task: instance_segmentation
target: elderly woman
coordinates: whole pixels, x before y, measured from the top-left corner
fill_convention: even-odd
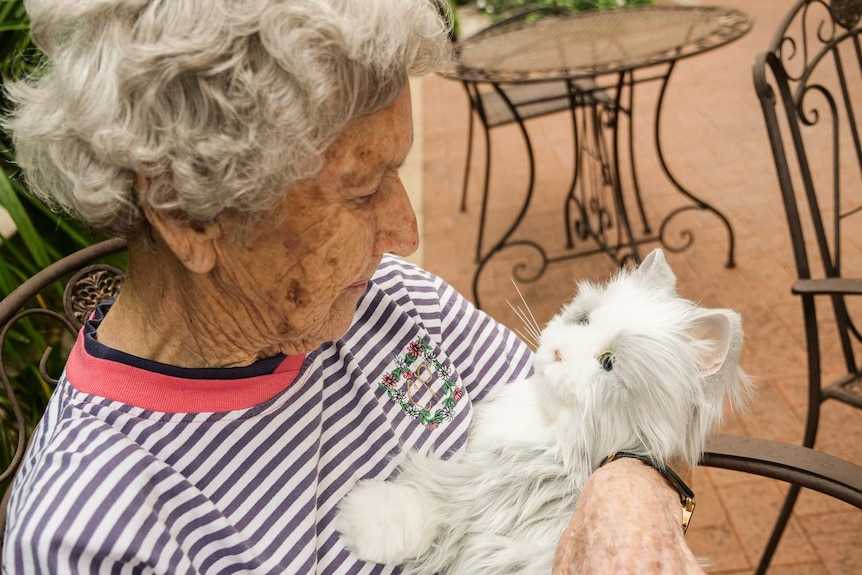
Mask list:
[[[35,79],[9,88],[18,108],[8,120],[22,168],[34,193],[90,225],[128,238],[130,269],[120,297],[99,307],[81,332],[15,484],[3,557],[4,573],[393,573],[398,567],[365,565],[343,545],[332,523],[339,501],[360,478],[392,476],[408,449],[456,458],[464,445],[473,406],[493,387],[529,373],[531,353],[513,334],[474,308],[441,280],[388,254],[408,255],[418,246],[416,219],[397,173],[413,142],[408,78],[444,66],[448,53],[445,26],[429,0],[29,0],[33,34],[49,59]],[[655,471],[631,459],[609,464],[593,475],[558,551],[558,572],[679,572],[698,569],[681,536],[678,498]],[[391,375],[406,353],[424,358],[410,382]]]

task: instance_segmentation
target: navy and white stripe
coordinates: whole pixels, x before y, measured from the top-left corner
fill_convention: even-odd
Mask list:
[[[495,384],[526,376],[530,368],[530,350],[506,329],[478,311],[439,278],[395,258],[386,257],[356,311],[353,326],[343,338],[309,354],[297,379],[273,399],[245,410],[210,413],[155,412],[83,392],[64,375],[39,426],[17,480],[10,507],[3,561],[3,573],[208,573],[332,573],[381,574],[398,573],[397,567],[361,563],[344,549],[332,525],[338,503],[359,478],[391,476],[408,449],[434,453],[441,457],[458,456],[472,415],[471,402],[481,397]],[[410,416],[377,383],[396,366],[394,361],[417,336],[422,338],[464,391],[451,420],[431,430]]]

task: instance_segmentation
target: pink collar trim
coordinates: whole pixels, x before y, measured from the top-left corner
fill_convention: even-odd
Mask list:
[[[291,385],[299,375],[306,355],[289,356],[270,374],[238,379],[190,379],[152,372],[116,361],[98,358],[86,353],[83,330],[79,335],[67,362],[66,375],[74,388],[82,392],[139,407],[147,410],[170,413],[189,413],[220,412],[247,409],[268,401]]]

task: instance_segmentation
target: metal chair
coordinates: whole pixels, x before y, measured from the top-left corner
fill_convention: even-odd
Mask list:
[[[468,96],[470,108],[466,160],[460,207],[460,211],[465,212],[473,145],[474,125],[477,117],[482,125],[486,150],[485,168],[483,182],[483,193],[487,194],[490,172],[491,143],[489,131],[493,128],[567,110],[569,109],[569,92],[565,82],[543,82],[528,84],[494,85],[462,80],[462,84]],[[480,36],[506,24],[541,15],[552,15],[562,13],[562,9],[553,8],[524,11],[501,20],[477,32],[474,36]],[[456,57],[458,48],[456,43],[455,49]]]
[[[23,390],[15,388],[10,380],[10,366],[6,359],[6,351],[12,357],[18,356],[16,345],[46,345],[44,352],[38,355],[38,373],[43,382],[53,387],[58,380],[47,372],[47,365],[52,355],[54,345],[62,344],[64,332],[73,339],[92,311],[101,302],[117,295],[123,282],[124,273],[114,265],[97,262],[125,250],[126,242],[120,239],[112,239],[94,245],[61,259],[28,279],[0,302],[0,380],[2,380],[4,407],[8,404],[13,416],[17,439],[14,451],[0,474],[0,486],[5,488],[0,506],[0,546],[4,538],[7,508],[12,482],[26,450],[30,430],[18,394]],[[47,296],[54,284],[66,278],[62,299],[63,313],[46,308]],[[21,327],[18,337],[9,337],[13,327]],[[1,415],[4,419],[9,417],[9,411],[4,409]],[[4,429],[13,422],[0,421]]]
[[[562,81],[541,81],[526,83],[515,83],[484,81],[458,77],[457,71],[449,75],[460,80],[468,96],[470,108],[466,157],[460,207],[461,213],[466,211],[473,146],[474,127],[477,118],[482,127],[485,146],[485,158],[482,188],[482,202],[479,237],[477,244],[476,259],[481,260],[483,253],[483,238],[491,169],[491,145],[490,130],[507,125],[517,124],[525,143],[530,169],[530,190],[533,185],[535,160],[529,136],[524,123],[528,120],[562,112],[574,114],[576,109],[589,108],[594,113],[598,106],[612,107],[615,101],[592,80],[580,80],[569,83]],[[499,21],[481,30],[470,38],[477,38],[490,33],[496,29],[532,19],[563,14],[569,12],[561,8],[540,8],[524,11]],[[456,43],[455,52],[457,60],[458,47]]]
[[[44,316],[51,322],[39,331],[56,332],[56,325],[74,335],[97,304],[117,294],[123,282],[123,272],[115,267],[98,262],[125,249],[124,240],[114,239],[97,244],[66,257],[27,280],[0,303],[0,345],[6,352],[7,337],[12,327],[37,316]],[[721,435],[711,438],[702,464],[750,473],[800,484],[862,508],[862,468],[840,459],[799,446],[752,438]],[[0,353],[0,377],[3,383],[3,394],[15,413],[18,447],[0,475],[0,480],[10,484],[24,456],[30,431],[26,426],[16,394],[8,376],[9,365]],[[68,278],[63,299],[64,314],[46,309],[40,295],[62,278]],[[7,488],[0,510],[0,546],[5,532],[6,510],[10,489]],[[45,372],[45,364],[53,351],[49,348],[42,354],[39,362],[41,377],[49,384],[56,380]],[[0,421],[5,426],[11,422]]]
[[[486,86],[479,82],[461,81],[468,95],[470,106],[470,118],[468,131],[466,160],[460,208],[462,212],[466,212],[466,205],[472,156],[474,125],[477,118],[482,126],[486,152],[483,182],[483,194],[487,194],[489,183],[491,155],[490,129],[516,123],[547,115],[569,110],[570,104],[568,86],[563,82],[543,82],[527,84],[495,84]]]
[[[833,399],[862,408],[862,372],[853,350],[862,340],[862,336],[852,316],[862,300],[848,297],[862,294],[862,254],[857,248],[862,221],[862,142],[859,131],[862,108],[862,56],[860,19],[862,0],[798,0],[782,22],[767,51],[757,57],[754,66],[755,87],[762,107],[791,238],[798,280],[791,289],[801,299],[808,359],[808,408],[802,445],[814,447],[822,402]],[[800,492],[798,485],[790,489],[756,573],[765,573]],[[817,299],[830,306],[832,313],[818,316]],[[824,315],[833,315],[837,331],[827,330]],[[841,358],[841,366],[835,366],[830,358]],[[831,374],[840,370],[844,374],[833,380]],[[830,339],[837,334],[837,345]]]

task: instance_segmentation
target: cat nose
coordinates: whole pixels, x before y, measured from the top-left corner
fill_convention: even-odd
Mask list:
[[[554,362],[561,362],[562,360],[562,355],[560,351],[558,350],[554,350]]]

